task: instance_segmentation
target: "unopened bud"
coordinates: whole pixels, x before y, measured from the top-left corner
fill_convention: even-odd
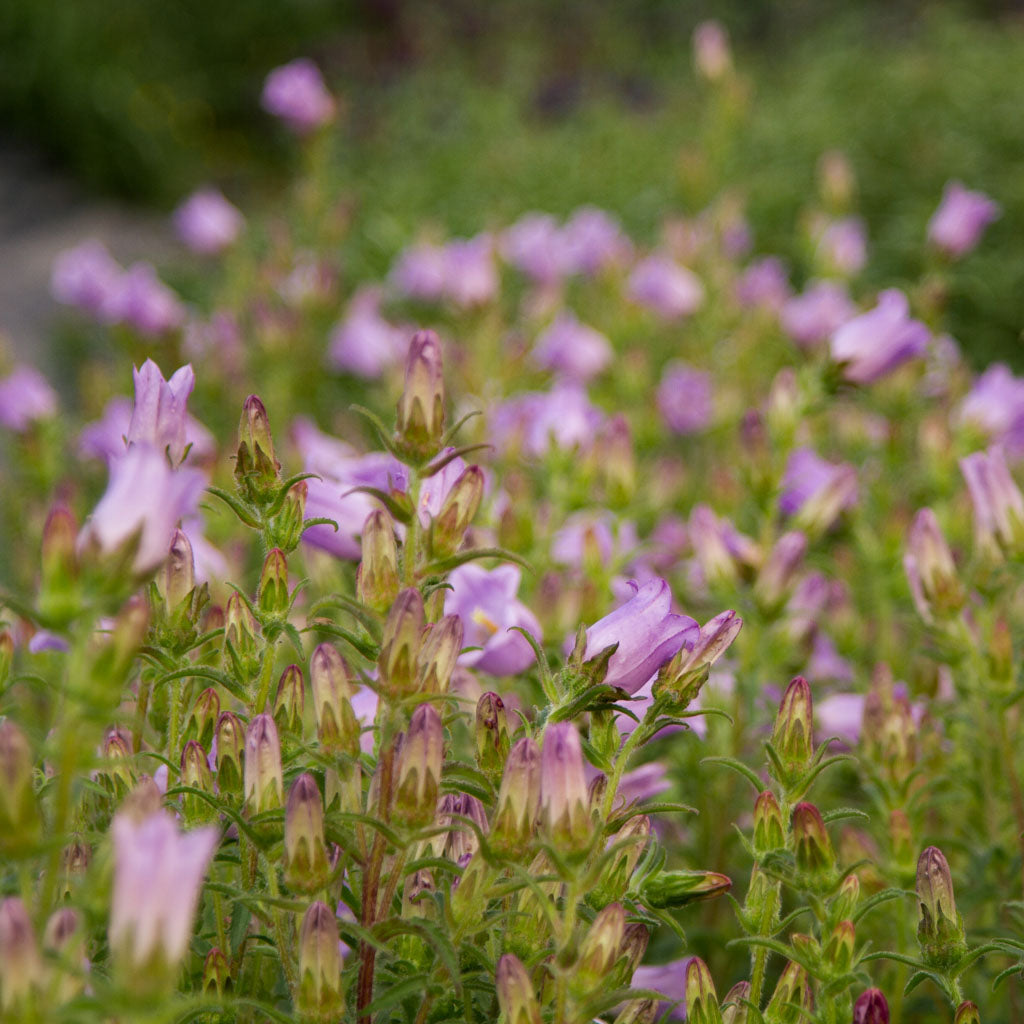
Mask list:
[[[244,788],[246,805],[252,813],[257,814],[280,807],[283,802],[283,782],[280,745],[276,726],[272,717],[261,713],[253,718],[246,733],[244,771]]]
[[[603,909],[596,917],[582,942],[573,977],[573,982],[577,992],[584,997],[608,980],[619,958],[624,936],[626,921],[625,911],[620,903],[612,903]]]
[[[640,893],[641,899],[647,906],[657,909],[682,906],[699,901],[714,898],[726,892],[731,888],[732,882],[726,875],[714,872],[700,871],[676,870],[658,872],[647,877],[642,884]]]
[[[923,508],[917,514],[910,529],[904,561],[904,567],[915,606],[923,619],[929,623],[950,618],[962,608],[965,596],[950,550],[933,511],[929,508]]]
[[[901,867],[909,871],[914,868],[913,850],[915,846],[911,824],[905,810],[896,807],[890,814],[889,821],[889,834],[893,860]]]
[[[890,1013],[887,1001],[881,990],[877,988],[872,988],[863,992],[856,1000],[853,1011],[853,1024],[890,1024]]]
[[[693,957],[687,965],[685,979],[685,995],[686,1017],[689,1024],[722,1024],[722,1018],[713,981],[706,965],[699,957]]]
[[[801,531],[790,531],[781,536],[768,555],[759,573],[754,586],[754,595],[759,605],[765,612],[772,613],[777,612],[788,598],[796,581],[797,574],[802,565],[807,548],[807,536]]]
[[[432,520],[430,537],[434,554],[441,557],[454,553],[461,546],[466,532],[472,524],[482,500],[484,489],[484,473],[478,465],[470,465],[456,480],[445,498],[438,515]]]
[[[807,884],[815,886],[827,883],[833,873],[836,861],[835,854],[821,815],[817,807],[807,802],[801,802],[794,808],[792,822],[797,867]]]
[[[305,690],[303,673],[298,665],[291,665],[282,673],[275,696],[273,716],[280,732],[301,736],[303,729]]]
[[[228,598],[225,610],[225,649],[227,660],[241,680],[248,681],[258,671],[259,661],[259,647],[257,643],[258,625],[249,607],[238,592],[233,591]]]
[[[49,978],[48,985],[53,987],[56,1004],[62,1004],[80,994],[84,987],[84,981],[80,975],[80,965],[84,944],[84,938],[80,912],[70,907],[63,907],[52,914],[48,920],[44,931],[43,947],[50,955],[51,965],[47,971]]]
[[[398,595],[385,623],[378,663],[382,681],[395,696],[405,696],[415,692],[416,671],[425,616],[423,600],[418,588],[408,588]]]
[[[394,810],[395,819],[411,828],[423,827],[432,820],[437,806],[442,766],[443,744],[443,728],[439,714],[431,704],[421,704],[414,711],[398,757]]]
[[[822,953],[823,960],[829,965],[836,976],[847,973],[852,967],[855,949],[855,927],[852,921],[844,920],[839,923],[832,932],[824,946]]]
[[[9,678],[14,657],[14,638],[8,630],[0,630],[0,687],[4,686]]]
[[[796,1024],[803,1019],[804,1011],[809,1011],[813,1006],[813,1001],[808,983],[806,969],[793,961],[788,961],[776,985],[769,1003],[764,1012],[765,1021],[777,1021]]]
[[[324,835],[323,807],[320,792],[312,775],[303,772],[295,781],[289,792],[285,817],[285,881],[291,889],[310,893],[321,889],[327,880],[328,868]]]
[[[204,993],[222,996],[230,979],[230,966],[226,955],[217,947],[212,947],[207,955],[204,962],[202,986]]]
[[[790,447],[796,428],[802,417],[800,388],[795,369],[786,366],[776,374],[770,387],[766,410],[765,421],[771,436],[782,449]]]
[[[278,548],[274,548],[267,554],[260,577],[258,595],[258,606],[263,613],[275,616],[285,615],[289,607],[288,576],[287,561],[283,552]]]
[[[239,430],[239,441],[236,458],[235,479],[242,494],[251,501],[268,502],[280,481],[280,466],[275,456],[268,414],[262,402],[256,395],[249,395],[244,404]]]
[[[753,845],[758,857],[767,853],[785,848],[785,825],[780,807],[773,793],[769,790],[765,790],[757,798],[754,808],[754,830]]]
[[[394,520],[385,510],[375,510],[368,515],[363,527],[361,538],[361,559],[357,572],[356,583],[358,600],[381,614],[391,607],[399,592],[400,582]]]
[[[217,720],[216,733],[217,746],[216,753],[217,787],[222,795],[238,793],[242,789],[245,739],[245,729],[240,719],[232,712],[226,711],[221,713]]]
[[[629,980],[643,961],[649,942],[650,934],[647,926],[639,922],[635,922],[626,925],[623,935],[621,956],[624,960],[623,976]]]
[[[843,881],[838,892],[829,906],[829,920],[834,921],[842,921],[851,919],[858,904],[860,892],[860,882],[857,874],[849,874]]]
[[[919,907],[918,939],[921,944],[924,962],[931,967],[947,968],[953,965],[966,950],[962,920],[956,908],[951,873],[945,857],[937,847],[927,847],[918,858],[916,885]]]
[[[748,1024],[748,1008],[746,1004],[750,997],[750,982],[742,981],[734,985],[725,996],[721,1004],[722,1014],[722,1024]]]
[[[297,482],[287,491],[278,514],[273,518],[270,536],[274,544],[287,552],[293,551],[298,545],[303,533],[308,492],[308,483],[305,479]]]
[[[8,1012],[12,1014],[11,1019],[21,1019],[15,1012],[28,998],[32,990],[41,980],[42,964],[31,922],[21,899],[13,896],[0,901],[0,1008],[6,1020]]]
[[[626,1003],[616,1018],[614,1024],[653,1024],[659,1017],[660,1003],[656,1000],[648,999],[646,1000],[631,1000]]]
[[[445,794],[439,808],[439,824],[450,825],[450,830],[444,838],[443,856],[455,863],[465,862],[477,853],[479,846],[478,831],[485,834],[488,830],[486,811],[480,800],[470,794],[464,793]],[[466,818],[475,824],[476,830],[468,822],[456,819]]]
[[[957,1008],[954,1018],[953,1024],[981,1024],[980,1014],[977,1005],[971,1001],[963,1001]]]
[[[48,619],[60,624],[67,622],[76,614],[78,602],[75,583],[78,575],[78,559],[76,550],[77,526],[71,511],[65,505],[59,504],[51,509],[43,529],[41,559],[41,575],[39,593],[39,609]]]
[[[496,984],[501,1012],[507,1024],[541,1024],[541,1014],[533,986],[523,965],[514,954],[505,954],[499,959],[496,972]]]
[[[174,533],[167,558],[157,576],[157,585],[168,611],[173,612],[185,602],[195,587],[195,566],[192,546],[187,536],[182,530],[178,529]]]
[[[810,687],[804,677],[796,677],[791,681],[784,695],[774,724],[771,742],[790,776],[797,776],[809,767],[813,751],[813,713]]]
[[[605,486],[609,504],[613,506],[624,506],[631,500],[636,490],[636,459],[632,435],[628,421],[625,416],[620,414],[610,418],[601,432],[594,447],[594,453],[598,461],[598,469]]]
[[[836,212],[842,212],[848,207],[856,190],[856,181],[854,171],[847,156],[839,150],[829,150],[822,154],[818,164],[818,185],[823,201]]]
[[[592,893],[597,906],[623,897],[631,882],[634,870],[648,843],[651,833],[651,825],[649,817],[645,815],[635,815],[628,820],[610,840],[610,845],[621,847],[602,875]]]
[[[504,703],[496,693],[488,692],[481,696],[476,706],[475,723],[475,735],[477,759],[477,765],[493,784],[501,777],[509,755],[510,741]]]
[[[464,629],[461,618],[457,615],[447,615],[438,622],[428,627],[418,654],[418,666],[416,692],[426,695],[446,693],[458,658],[462,650]]]
[[[404,451],[418,458],[428,458],[437,450],[444,430],[444,390],[441,349],[437,336],[432,330],[416,332],[411,342],[405,367],[405,385],[397,407],[397,437]]]
[[[220,700],[216,689],[211,687],[201,692],[198,696],[190,712],[185,731],[186,738],[194,739],[205,749],[210,749],[216,729],[216,724],[220,714]]]
[[[586,848],[592,838],[593,824],[589,810],[580,739],[576,726],[569,722],[548,724],[544,732],[541,760],[541,823],[547,839],[559,849],[578,853]]]
[[[336,648],[324,642],[314,650],[310,660],[311,689],[318,736],[321,745],[326,751],[346,754],[353,759],[359,756],[361,728],[350,703],[351,690],[348,667]]]
[[[527,736],[515,743],[509,752],[497,799],[494,817],[491,828],[491,846],[500,856],[515,857],[521,855],[530,845],[534,836],[534,825],[540,805],[541,785],[541,755],[536,743]]]
[[[16,857],[31,850],[40,833],[40,821],[33,786],[33,764],[31,748],[23,732],[8,718],[0,721],[0,854],[4,857]]]
[[[344,1013],[344,996],[341,981],[341,960],[337,922],[334,913],[325,903],[317,901],[310,906],[303,918],[299,935],[299,983],[297,999],[297,1008],[302,1019],[313,1022],[337,1021]]]
[[[1014,663],[1012,634],[1009,624],[1005,618],[1000,617],[993,624],[988,649],[988,660],[993,680],[1001,683],[1009,689],[1013,679]]]
[[[181,771],[180,778],[181,785],[201,790],[206,793],[213,793],[213,780],[206,752],[195,740],[187,742],[182,752],[180,766]],[[187,819],[198,821],[209,820],[215,813],[215,808],[202,798],[188,793],[185,798],[184,809]]]

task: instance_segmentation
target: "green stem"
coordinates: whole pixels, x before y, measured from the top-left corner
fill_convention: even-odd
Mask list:
[[[180,759],[180,752],[178,748],[181,718],[182,686],[182,680],[174,680],[172,684],[167,756],[174,762],[178,763]]]
[[[140,680],[138,695],[136,703],[136,711],[133,729],[133,752],[138,752],[141,748],[142,740],[144,733],[152,682],[149,672],[144,672]]]
[[[280,908],[275,907],[272,912],[273,925],[278,944],[278,949],[281,963],[289,989],[294,999],[297,995],[298,989],[298,980],[293,964],[293,945],[290,932],[286,925],[284,913]],[[267,863],[265,869],[270,895],[275,899],[279,898],[280,894],[275,865]]]

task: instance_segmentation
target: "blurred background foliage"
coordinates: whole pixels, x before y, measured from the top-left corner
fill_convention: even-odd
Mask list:
[[[1024,10],[1019,0],[981,0],[956,7],[904,0],[733,0],[680,3],[672,0],[499,0],[485,5],[464,0],[290,0],[286,3],[186,0],[5,0],[0,6],[0,120],[94,189],[167,209],[198,184],[215,180],[241,206],[273,208],[296,159],[295,146],[258,106],[266,71],[300,54],[316,58],[345,107],[333,142],[329,177],[346,212],[345,267],[350,276],[380,275],[403,245],[424,230],[467,235],[538,208],[560,214],[590,202],[615,211],[635,236],[648,239],[668,211],[694,212],[725,186],[746,197],[759,251],[782,254],[800,279],[798,212],[811,190],[820,153],[838,147],[854,164],[872,247],[868,284],[909,278],[920,271],[923,230],[947,180],[956,178],[995,197],[1005,210],[978,253],[960,268],[951,305],[955,334],[976,364],[1002,358],[1022,367],[1024,232]],[[716,132],[715,119],[730,112],[708,110],[689,63],[693,25],[711,15],[724,21],[733,37],[753,106],[741,133]]]

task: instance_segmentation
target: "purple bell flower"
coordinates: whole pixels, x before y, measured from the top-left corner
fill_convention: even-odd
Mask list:
[[[957,259],[975,248],[987,226],[1001,215],[1000,206],[982,193],[966,189],[960,182],[953,181],[946,185],[940,205],[928,224],[928,241],[952,259]]]
[[[989,367],[978,377],[970,391],[961,404],[956,419],[962,425],[968,425],[984,433],[990,441],[1003,444],[1010,458],[1018,458],[1024,455],[1024,378],[1016,377],[1006,365],[997,363]]]
[[[855,315],[857,310],[843,285],[833,281],[819,281],[813,283],[801,294],[788,299],[780,311],[780,322],[784,331],[801,347],[808,348],[823,342],[844,323]]]
[[[57,413],[57,395],[43,374],[33,367],[22,364],[0,381],[0,425],[18,433],[25,433],[33,422],[51,418]]]
[[[328,361],[332,367],[366,379],[378,378],[389,367],[401,362],[407,350],[412,331],[391,324],[380,313],[381,293],[379,287],[361,287],[352,297],[344,320],[339,323],[331,334],[328,351]]]
[[[736,285],[736,299],[743,308],[759,308],[778,312],[791,295],[791,291],[785,266],[779,258],[769,256],[756,261],[745,270]]]
[[[294,133],[302,135],[308,134],[333,119],[336,107],[334,99],[327,90],[322,76],[316,65],[307,58],[300,58],[271,71],[265,81],[260,104],[269,113],[283,120]]]
[[[236,240],[244,225],[244,216],[218,189],[206,188],[193,193],[173,214],[173,222],[176,233],[188,248],[200,254],[215,254],[227,248]]]
[[[572,380],[585,382],[607,368],[613,357],[613,350],[607,337],[595,329],[584,324],[570,311],[562,311],[555,319],[538,337],[532,353],[533,360],[538,366],[555,372]]]
[[[116,293],[123,270],[101,241],[93,239],[59,253],[52,267],[50,289],[54,298],[62,304],[73,306],[102,322],[109,322],[112,299]]]
[[[796,449],[790,456],[783,478],[779,506],[784,515],[794,517],[808,528],[827,530],[843,510],[853,506],[857,500],[857,479],[854,467],[846,463],[835,464],[822,458],[809,448]]]
[[[924,353],[930,336],[925,324],[910,318],[908,301],[904,293],[896,289],[889,289],[879,293],[877,305],[871,310],[844,323],[832,336],[830,346],[832,361],[839,365],[845,379],[858,384],[868,384],[886,375],[903,363]]]
[[[107,313],[109,322],[126,324],[147,338],[157,338],[182,326],[185,318],[185,309],[175,293],[159,279],[154,268],[148,262],[136,262],[121,275],[110,298]]]
[[[663,420],[669,430],[676,434],[684,435],[702,432],[710,425],[713,414],[713,387],[710,373],[698,370],[682,362],[674,361],[666,365],[657,392],[657,404]]]
[[[186,403],[195,385],[195,375],[190,363],[181,367],[166,381],[157,364],[148,358],[141,368],[133,369],[135,399],[126,435],[128,445],[147,443],[162,451],[167,449],[173,464],[180,462],[185,451],[187,418]]]
[[[634,302],[651,310],[665,319],[671,320],[692,314],[702,306],[705,296],[705,289],[699,278],[692,272],[664,256],[653,255],[638,263],[631,274],[628,283],[629,298]]]

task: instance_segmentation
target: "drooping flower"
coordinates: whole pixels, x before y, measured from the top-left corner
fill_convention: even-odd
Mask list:
[[[53,417],[57,411],[57,396],[47,379],[36,368],[22,364],[0,381],[0,425],[22,434],[35,422]]]
[[[846,322],[832,335],[830,346],[832,360],[839,366],[844,377],[853,383],[868,384],[884,376],[906,361],[923,354],[928,344],[929,330],[924,324],[909,317],[909,302],[904,293],[896,289],[889,289],[879,293],[877,305],[872,309]]]
[[[954,181],[946,185],[940,205],[928,224],[928,241],[954,260],[964,255],[976,247],[986,227],[1000,216],[1000,207],[985,194],[967,189],[960,182]]]
[[[407,329],[393,325],[382,316],[380,310],[381,291],[378,287],[361,287],[352,297],[345,317],[334,329],[329,340],[328,359],[333,367],[367,379],[379,377],[386,368],[399,363],[407,350],[410,333]]]
[[[698,370],[680,361],[673,361],[666,365],[657,391],[657,404],[663,420],[668,428],[674,433],[683,435],[701,432],[709,426],[713,415],[713,391],[711,374]]]
[[[299,58],[270,72],[265,81],[261,98],[261,106],[269,113],[282,119],[293,132],[302,135],[310,133],[333,119],[336,105],[326,86],[318,67],[309,58]]]
[[[657,578],[640,587],[633,583],[634,597],[588,628],[584,658],[589,660],[614,643],[619,645],[609,662],[605,682],[631,693],[636,692],[668,661],[682,648],[692,648],[699,636],[699,625],[694,619],[671,612],[672,595],[668,583]]]
[[[838,282],[825,280],[812,283],[804,292],[787,300],[780,311],[780,322],[784,331],[800,346],[809,347],[824,341],[856,313],[856,308],[850,299],[844,286]]]
[[[463,654],[459,660],[461,665],[499,676],[513,675],[524,670],[533,663],[535,656],[530,644],[514,627],[521,627],[540,641],[542,634],[541,627],[533,613],[516,598],[522,573],[515,565],[504,565],[490,571],[471,563],[455,569],[448,578],[452,588],[445,595],[445,614],[459,614],[464,626],[464,646],[482,648]]]
[[[156,957],[173,969],[187,952],[203,878],[218,841],[216,827],[200,828],[185,834],[180,833],[172,815],[162,809],[140,820],[127,811],[115,815],[112,827],[114,850],[114,881],[109,933],[110,945],[132,970],[147,967]]]
[[[613,356],[612,347],[607,337],[595,329],[584,324],[570,311],[562,311],[555,319],[538,337],[532,353],[533,361],[542,368],[552,370],[570,379],[584,382],[598,374],[608,366]]]
[[[652,255],[636,265],[628,280],[628,297],[634,302],[651,310],[666,319],[675,319],[694,313],[704,302],[705,290],[701,281],[693,272],[664,256]]]
[[[193,251],[203,254],[215,254],[227,248],[236,240],[244,225],[244,218],[239,210],[216,188],[204,188],[195,192],[177,208],[173,215],[173,224],[178,237]]]

